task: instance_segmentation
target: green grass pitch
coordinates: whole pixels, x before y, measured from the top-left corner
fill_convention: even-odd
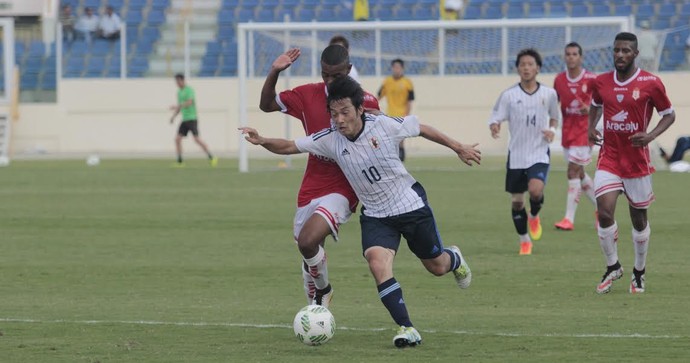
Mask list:
[[[403,243],[395,263],[395,274],[403,289],[411,317],[425,340],[422,346],[398,351],[392,344],[395,326],[380,301],[361,252],[357,215],[341,229],[341,242],[327,241],[330,273],[335,292],[332,308],[338,328],[334,339],[322,347],[305,347],[294,337],[291,326],[294,315],[305,304],[299,271],[300,259],[292,238],[292,221],[297,189],[302,176],[303,159],[296,159],[293,169],[266,168],[247,174],[238,174],[235,160],[221,160],[220,168],[210,169],[203,160],[191,160],[185,169],[171,169],[167,160],[103,160],[99,167],[87,167],[83,161],[17,161],[0,171],[0,362],[432,362],[467,361],[526,362],[639,361],[665,362],[686,360],[690,339],[687,302],[690,295],[690,227],[688,217],[690,174],[656,173],[653,180],[657,199],[650,211],[652,233],[647,270],[647,293],[633,296],[627,292],[634,259],[625,197],[619,199],[617,218],[620,228],[619,253],[626,272],[608,295],[600,296],[593,291],[605,268],[596,235],[591,204],[583,196],[573,232],[556,231],[552,225],[563,216],[567,183],[561,157],[555,157],[542,214],[544,233],[531,256],[519,256],[517,239],[510,218],[510,196],[503,191],[505,158],[488,158],[481,167],[468,168],[452,158],[430,159],[412,156],[407,165],[427,190],[445,244],[459,244],[474,273],[471,288],[460,292],[450,274],[439,279],[426,272]]]

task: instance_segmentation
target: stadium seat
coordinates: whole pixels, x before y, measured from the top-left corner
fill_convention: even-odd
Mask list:
[[[508,7],[506,14],[507,19],[508,18],[520,18],[524,17],[524,11],[523,4],[521,3],[513,3],[511,2]]]
[[[592,11],[591,15],[594,16],[610,16],[611,14],[611,10],[608,4],[597,4],[592,6]]]
[[[571,11],[570,16],[575,17],[585,17],[589,16],[589,10],[586,5],[574,5],[571,7]]]
[[[654,16],[654,8],[652,4],[640,4],[637,6],[637,10],[635,14],[638,18],[649,18],[653,16]]]
[[[464,19],[479,19],[481,16],[481,9],[480,5],[473,5],[473,3],[470,3],[468,7],[465,10],[464,15]]]
[[[671,27],[670,24],[671,23],[670,18],[666,17],[657,17],[657,19],[656,20],[652,22],[652,29],[658,30],[662,30],[667,29]]]
[[[261,8],[263,9],[259,10],[256,16],[255,20],[259,22],[273,22],[274,20],[274,13],[272,9]]]
[[[546,12],[545,8],[543,4],[542,4],[533,3],[529,5],[528,17],[533,18],[541,18],[545,17]]]
[[[103,1],[99,0],[82,0],[82,2],[81,6],[85,7],[89,7],[95,9],[101,8],[100,7]],[[75,7],[73,8],[77,8],[79,7]]]
[[[617,16],[627,16],[632,14],[632,6],[629,4],[622,4],[618,5],[615,5],[614,15]]]
[[[147,17],[147,21],[149,26],[158,26],[164,23],[165,23],[165,14],[163,10],[152,10],[148,13]]]
[[[393,17],[393,19],[398,20],[411,20],[412,18],[412,13],[409,8],[399,8],[395,13]]]
[[[562,3],[556,3],[552,2],[550,7],[549,14],[550,17],[565,17],[568,15],[567,10],[564,4]]]
[[[128,5],[128,10],[136,9],[140,10],[145,7],[148,0],[129,0]]]
[[[329,8],[323,8],[319,11],[318,18],[322,21],[332,21],[335,17],[335,12],[333,9]]]
[[[483,18],[488,19],[498,19],[503,17],[502,10],[503,9],[499,6],[490,6],[486,8],[484,13]]]
[[[308,22],[313,20],[316,19],[316,13],[314,9],[310,8],[302,8],[298,10],[297,10],[294,15],[294,19],[297,21]]]
[[[663,5],[662,3],[657,14],[657,16],[662,17],[670,17],[676,15],[677,10],[676,8],[676,4],[674,3],[664,3]]]
[[[243,23],[244,22],[248,22],[254,19],[254,11],[249,9],[241,8],[237,13],[237,19],[236,17],[237,22]]]
[[[418,7],[413,13],[413,19],[418,20],[431,20],[435,18],[430,8],[426,7]]]

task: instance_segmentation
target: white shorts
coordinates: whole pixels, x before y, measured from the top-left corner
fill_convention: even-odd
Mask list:
[[[564,157],[567,162],[572,163],[579,165],[586,166],[591,162],[592,157],[592,148],[589,146],[574,146],[572,147],[563,149]]]
[[[655,199],[652,187],[652,180],[651,175],[637,178],[622,178],[609,172],[601,170],[597,170],[594,177],[595,195],[597,197],[612,191],[616,191],[623,192],[628,199],[629,205],[636,209],[647,209]]]
[[[336,242],[338,239],[338,232],[340,224],[346,223],[352,214],[349,207],[349,200],[341,194],[334,193],[312,200],[308,205],[297,208],[294,220],[293,232],[296,241],[304,225],[313,214],[318,214],[323,217],[331,229],[331,234]]]

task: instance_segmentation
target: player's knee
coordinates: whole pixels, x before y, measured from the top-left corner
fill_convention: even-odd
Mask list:
[[[297,245],[300,252],[303,256],[311,256],[315,255],[318,251],[319,246],[322,240],[308,236],[304,235],[300,235],[297,239]]]
[[[614,221],[615,223],[614,217],[612,211],[611,211],[607,209],[600,209],[602,208],[598,209],[598,219],[599,223],[602,227],[604,226],[608,226],[613,225]]]
[[[524,202],[522,201],[512,201],[511,207],[513,211],[519,211],[523,209],[524,207]]]

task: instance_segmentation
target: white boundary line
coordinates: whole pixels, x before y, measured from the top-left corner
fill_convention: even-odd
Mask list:
[[[13,318],[0,318],[0,322],[11,323],[46,324],[70,324],[93,325],[118,324],[123,325],[147,325],[170,326],[211,327],[235,327],[265,329],[273,328],[286,329],[292,328],[292,325],[280,324],[262,324],[240,323],[208,322],[177,322],[138,320],[133,321],[119,320],[45,320]],[[534,337],[557,338],[591,338],[634,339],[686,339],[690,336],[674,335],[657,335],[637,333],[633,334],[622,334],[618,333],[604,334],[587,333],[579,334],[545,333],[541,334],[512,332],[489,332],[454,330],[436,330],[431,329],[420,331],[426,333],[441,333],[463,335],[490,336],[501,337]],[[393,330],[386,328],[367,328],[345,327],[336,328],[339,330],[374,332]]]

